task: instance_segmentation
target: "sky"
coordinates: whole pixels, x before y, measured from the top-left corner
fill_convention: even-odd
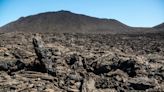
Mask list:
[[[17,20],[18,18],[36,14],[46,12],[52,11],[67,10],[76,13],[83,14],[95,17],[102,18],[115,19],[121,22],[130,26],[137,27],[151,27],[159,24],[164,22],[164,0],[0,0],[0,26],[2,26],[10,22]]]

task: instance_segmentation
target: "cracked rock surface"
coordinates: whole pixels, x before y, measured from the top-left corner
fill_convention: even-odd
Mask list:
[[[164,34],[158,34],[130,35],[98,34],[66,33],[32,33],[15,32],[11,33],[0,33],[0,39],[0,92],[116,92],[139,91],[164,91],[164,38]]]

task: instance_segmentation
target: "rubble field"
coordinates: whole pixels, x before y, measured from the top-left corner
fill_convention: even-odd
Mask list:
[[[95,34],[73,33],[36,33],[14,32],[10,32],[8,33],[0,33],[0,92],[130,92],[146,91],[149,92],[160,92],[164,91],[164,34]]]

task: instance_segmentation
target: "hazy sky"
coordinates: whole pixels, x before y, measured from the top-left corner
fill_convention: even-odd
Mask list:
[[[0,0],[0,26],[15,20],[22,16],[26,16],[35,14],[43,12],[53,11],[64,10],[68,10],[77,13],[93,16],[101,18],[109,18],[116,19],[128,25],[133,26],[150,27],[161,23],[164,22],[164,0]]]

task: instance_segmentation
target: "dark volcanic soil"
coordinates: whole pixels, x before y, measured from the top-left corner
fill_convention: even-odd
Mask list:
[[[76,33],[72,34],[66,33],[30,33],[14,32],[12,33],[1,33],[0,36],[0,92],[116,92],[139,91],[164,91],[164,34],[125,35],[95,34],[84,34]]]

